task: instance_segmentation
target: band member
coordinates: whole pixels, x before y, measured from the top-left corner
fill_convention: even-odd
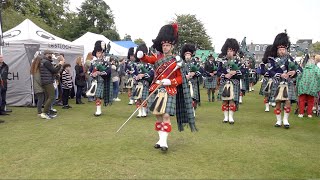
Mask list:
[[[276,115],[277,123],[276,121],[275,127],[282,127],[282,121],[283,119],[283,125],[287,130],[290,126],[288,118],[291,111],[291,101],[296,101],[297,100],[294,84],[294,78],[302,72],[302,68],[298,65],[288,53],[288,49],[290,48],[290,43],[289,38],[286,33],[281,33],[276,36],[272,48],[272,52],[278,55],[273,59],[268,59],[271,66],[270,68],[273,73],[269,75],[277,80],[277,83],[274,83],[276,90],[274,97],[276,103],[276,107],[274,111]],[[281,114],[281,104],[284,103],[284,116],[282,120]]]
[[[192,99],[190,95],[188,84],[185,76],[182,75],[186,67],[182,66],[180,62],[178,64],[180,57],[175,57],[172,52],[178,39],[178,28],[177,24],[169,24],[162,27],[159,32],[157,38],[153,40],[153,46],[158,52],[157,54],[153,53],[150,57],[141,51],[137,52],[137,56],[142,61],[147,63],[154,64],[155,75],[150,87],[150,93],[154,93],[153,99],[154,100],[149,109],[156,117],[155,129],[159,135],[159,140],[154,147],[163,151],[167,151],[168,147],[167,140],[168,136],[171,131],[171,123],[170,116],[177,116],[178,127],[179,131],[183,131],[183,124],[188,123],[190,127],[191,131],[196,131],[192,103]]]
[[[238,53],[240,61],[240,64],[239,64],[241,68],[242,75],[239,81],[240,83],[240,87],[239,100],[237,105],[240,104],[242,104],[243,100],[243,98],[248,90],[249,86],[249,76],[248,61],[246,60],[245,53],[244,55],[241,51],[240,53]]]
[[[249,72],[249,92],[254,91],[254,85],[256,84],[257,80],[257,75],[254,63],[253,64],[254,59],[253,61],[249,61],[248,66],[249,70],[248,68]]]
[[[240,84],[239,80],[241,79],[242,73],[240,65],[240,60],[235,57],[239,49],[239,45],[236,39],[228,38],[223,46],[221,50],[221,54],[225,56],[225,57],[220,64],[218,70],[217,74],[221,77],[220,84],[219,94],[220,94],[223,101],[222,106],[222,110],[224,113],[224,118],[223,122],[225,123],[229,122],[230,124],[234,124],[234,120],[233,116],[236,109],[236,105],[239,100]]]
[[[188,81],[189,86],[190,88],[191,96],[193,100],[194,115],[198,104],[200,101],[200,92],[199,85],[200,87],[199,77],[201,76],[200,69],[200,65],[193,57],[196,50],[195,46],[192,44],[186,44],[182,47],[181,54],[181,58],[183,59],[187,66],[188,67],[186,72],[184,72]]]
[[[111,103],[112,103],[113,95],[113,89],[111,77],[111,66],[110,64],[105,57],[106,46],[105,42],[101,41],[97,41],[95,44],[94,51],[93,49],[92,55],[96,57],[97,58],[92,64],[90,68],[91,75],[94,79],[96,82],[96,88],[95,93],[96,101],[96,112],[93,114],[96,116],[100,116],[102,113],[101,109],[102,99],[104,100],[104,105],[106,106]],[[91,86],[95,86],[95,83],[91,83],[94,84]]]
[[[129,101],[128,105],[132,105],[134,104],[134,100],[132,95],[132,91],[134,83],[134,78],[133,78],[135,70],[135,62],[134,49],[132,46],[128,51],[127,61],[125,71],[128,77],[127,81],[125,85],[126,89],[127,87],[128,93]]]
[[[272,49],[272,45],[268,45],[270,46],[267,46],[266,50],[262,59],[262,63],[259,66],[261,73],[262,76],[263,74],[263,77],[259,94],[264,96],[265,113],[270,111],[269,106],[269,102],[271,102],[271,97],[274,96],[274,92],[276,92],[271,90],[275,89],[272,85],[274,81],[276,80],[271,77],[270,78],[269,70],[270,64],[268,64],[268,60],[271,56],[272,57],[271,51]]]
[[[217,73],[218,65],[214,58],[212,54],[211,53],[208,57],[204,67],[206,77],[205,79],[204,86],[207,90],[208,97],[208,101],[211,102],[211,101],[214,102],[215,100],[215,95],[214,97],[216,86],[217,88]]]
[[[154,77],[154,72],[153,68],[150,64],[142,62],[141,62],[139,58],[136,58],[136,62],[135,67],[134,76],[133,76],[135,81],[134,90],[132,94],[134,100],[136,100],[136,106],[139,107],[144,100],[148,97],[150,84],[152,81]],[[148,113],[147,107],[147,103],[144,103],[143,107],[139,109],[139,114],[138,112],[137,118],[144,117],[146,117]],[[136,52],[141,51],[144,53],[148,53],[148,49],[145,44],[140,44],[137,48]]]

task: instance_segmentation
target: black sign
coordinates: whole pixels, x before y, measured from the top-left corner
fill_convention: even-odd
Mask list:
[[[38,30],[37,32],[36,30],[36,34],[41,37],[48,40],[55,40],[55,38],[51,35],[46,32]]]
[[[14,30],[12,31],[11,31],[3,35],[3,38],[12,38],[17,36],[22,33],[21,32],[20,30]]]

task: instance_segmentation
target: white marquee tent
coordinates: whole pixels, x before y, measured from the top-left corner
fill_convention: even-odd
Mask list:
[[[128,50],[128,49],[121,46],[109,40],[109,39],[102,35],[93,33],[92,32],[88,32],[84,34],[84,35],[73,41],[73,43],[81,45],[84,45],[84,56],[85,58],[88,53],[93,51],[95,42],[99,40],[101,40],[105,42],[107,45],[110,41],[111,48],[109,53],[118,56],[127,56]]]
[[[8,86],[7,95],[7,104],[11,106],[27,106],[33,104],[33,97],[32,82],[30,74],[30,68],[33,57],[34,59],[34,54],[38,51],[51,50],[56,53],[64,53],[65,55],[66,62],[71,64],[73,68],[74,66],[76,57],[83,55],[84,51],[84,47],[81,45],[77,45],[71,42],[58,37],[51,34],[42,29],[28,19],[25,19],[22,23],[11,29],[3,33],[5,44],[3,48],[4,61],[8,64],[9,68]]]

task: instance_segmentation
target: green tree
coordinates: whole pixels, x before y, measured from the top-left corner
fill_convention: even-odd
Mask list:
[[[310,49],[312,53],[320,54],[320,42],[316,41],[318,42],[316,42],[312,44]]]
[[[137,39],[136,40],[135,38],[134,43],[138,45],[145,44],[145,41],[143,39],[139,38]]]
[[[187,14],[182,14],[180,15],[176,15],[176,18],[173,20],[178,23],[179,27],[179,40],[177,45],[177,49],[181,49],[182,46],[186,43],[191,43],[196,45],[197,49],[206,50],[213,50],[211,39],[209,35],[207,33],[202,22],[201,21],[197,19],[195,15]]]
[[[103,35],[112,41],[118,41],[120,40],[120,36],[116,30],[112,29],[111,30],[107,30],[102,32],[101,34]]]
[[[121,40],[126,41],[132,41],[131,35],[125,34],[124,38]]]
[[[98,33],[102,33],[103,31],[110,30],[114,30],[115,28],[114,17],[112,13],[111,8],[107,5],[105,1],[101,0],[87,0],[81,4],[81,9],[79,9],[79,20],[81,25],[83,29],[93,31]]]
[[[68,13],[68,9],[67,7],[69,3],[69,0],[18,0],[20,1],[14,0],[9,0],[8,6],[10,6],[15,10],[25,16],[29,16],[38,17],[42,18],[45,23],[52,27],[54,27],[58,28],[61,23],[65,17],[66,13]]]

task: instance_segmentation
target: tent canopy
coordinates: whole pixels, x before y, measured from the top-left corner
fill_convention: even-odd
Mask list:
[[[39,44],[41,45],[40,50],[44,50],[46,49],[51,50],[55,52],[68,53],[73,53],[82,54],[83,52],[83,46],[79,45],[77,45],[71,42],[56,36],[44,30],[35,24],[34,24],[31,20],[27,19],[15,27],[7,31],[3,34],[3,37],[4,41],[7,45],[11,43],[24,43]]]
[[[115,43],[123,47],[128,49],[132,47],[137,47],[138,45],[131,41],[112,41]]]
[[[4,59],[5,63],[9,65],[8,85],[7,96],[7,104],[13,106],[25,106],[32,105],[33,101],[33,95],[32,80],[30,74],[30,69],[32,61],[36,52],[39,51],[50,50],[56,53],[64,53],[65,57],[67,63],[70,63],[72,67],[74,67],[76,58],[83,55],[83,46],[75,44],[71,42],[58,37],[42,29],[28,19],[27,19],[15,27],[3,33],[4,39],[5,44],[3,48]]]
[[[73,43],[81,45],[84,45],[84,55],[85,57],[88,53],[93,51],[95,42],[99,40],[104,41],[107,45],[110,41],[111,48],[109,53],[118,56],[127,56],[128,50],[127,48],[122,47],[115,43],[109,40],[109,39],[102,35],[93,33],[92,32],[88,32],[84,34],[84,35],[73,41]]]

